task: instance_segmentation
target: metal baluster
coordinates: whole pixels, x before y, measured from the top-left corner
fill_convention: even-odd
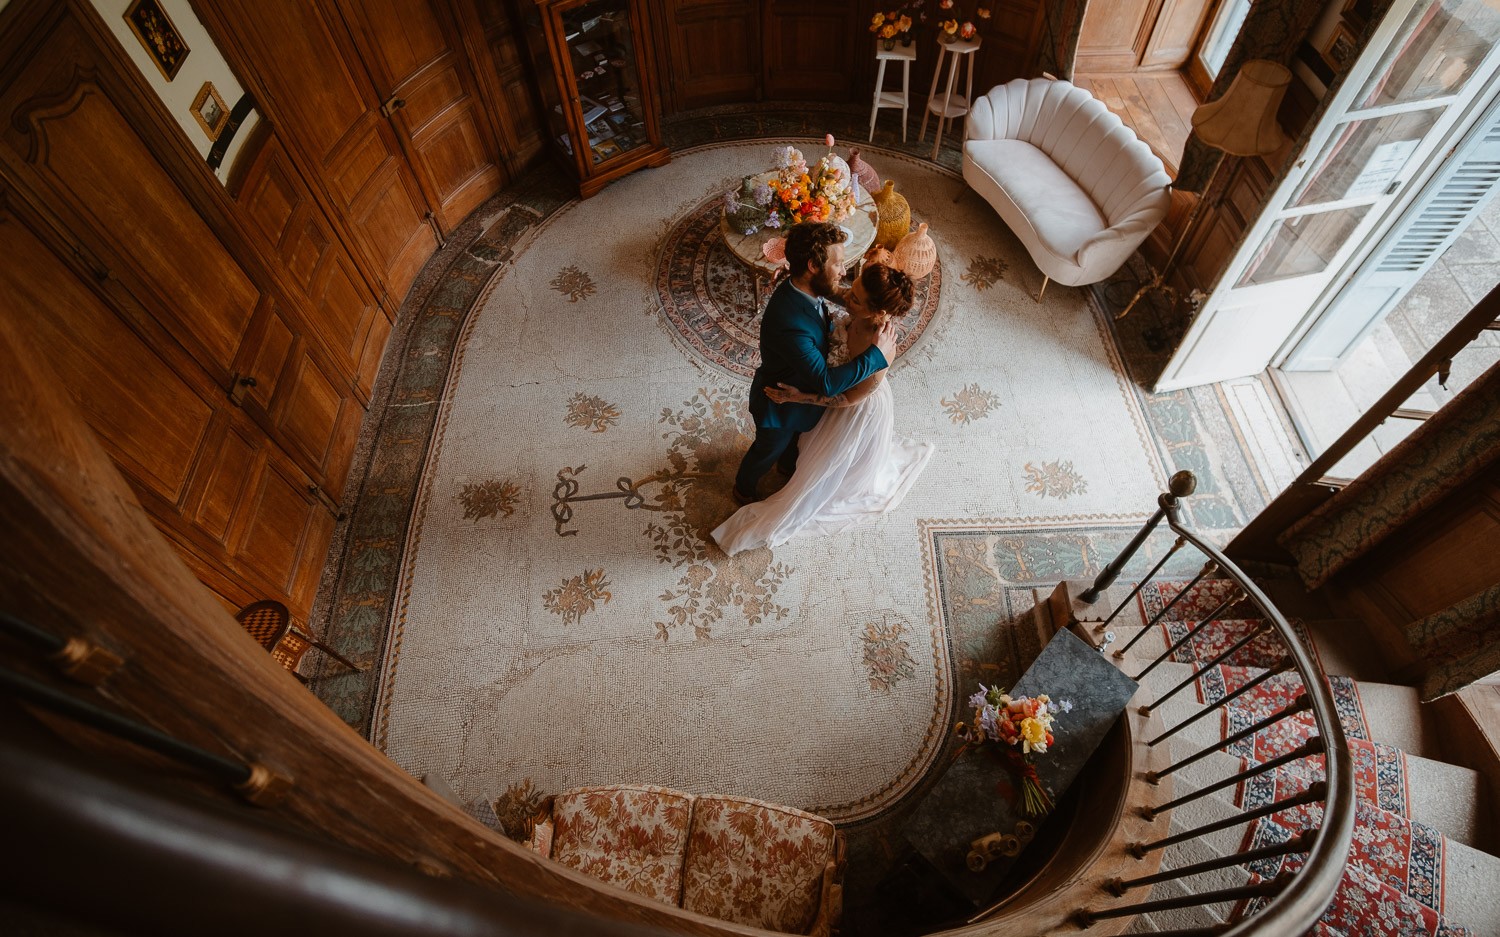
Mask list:
[[[1290,752],[1254,766],[1222,780],[1184,795],[1157,807],[1143,807],[1141,813],[1147,820],[1154,819],[1157,814],[1167,811],[1242,781],[1273,770],[1293,761],[1324,753],[1325,747],[1321,737],[1314,736]]]
[[[1158,665],[1166,660],[1180,648],[1195,637],[1203,629],[1211,623],[1219,619],[1221,613],[1244,598],[1245,594],[1242,590],[1236,590],[1231,596],[1214,609],[1182,638],[1168,648],[1164,653],[1132,679],[1139,681]],[[1122,657],[1121,652],[1116,652],[1115,657]]]
[[[1148,714],[1203,675],[1268,630],[1270,626],[1263,622],[1258,625],[1248,634],[1208,663],[1188,677],[1167,693],[1152,703],[1141,708],[1142,714]]]
[[[1235,853],[1129,880],[1114,879],[1102,886],[1113,895],[1122,897],[1132,888],[1195,875],[1228,867],[1248,864],[1269,858],[1308,852],[1316,838],[1313,831],[1304,830],[1284,843],[1239,853]]]
[[[1176,552],[1186,544],[1186,538],[1179,536],[1167,552],[1135,586],[1127,596],[1095,630],[1102,632],[1139,593],[1144,586],[1151,581]]]
[[[1112,584],[1128,562],[1164,517],[1170,516],[1173,523],[1179,523],[1180,504],[1178,500],[1192,494],[1196,487],[1196,478],[1191,472],[1185,470],[1175,473],[1169,480],[1168,491],[1158,497],[1158,509],[1147,521],[1117,557],[1100,572],[1089,589],[1080,594],[1079,598],[1082,602],[1090,604],[1098,600],[1102,592]]]
[[[1147,773],[1146,778],[1153,783],[1185,766],[1193,763],[1214,752],[1221,750],[1298,713],[1310,710],[1312,706],[1310,697],[1305,693],[1298,696],[1292,705],[1225,739],[1158,772],[1152,771]]]
[[[1115,653],[1115,657],[1121,657],[1165,616],[1189,590],[1205,577],[1217,569],[1217,564],[1213,561],[1208,561],[1193,579],[1188,582],[1127,644]]]
[[[1283,876],[1276,879],[1237,887],[1150,901],[1119,907],[1095,910],[1086,909],[1075,912],[1074,919],[1080,926],[1087,927],[1099,919],[1132,916],[1159,911],[1214,904],[1254,897],[1268,897],[1279,893],[1289,880],[1290,876]]]
[[[1255,688],[1273,677],[1294,669],[1294,663],[1291,657],[1283,657],[1274,667],[1259,675],[1239,688],[1148,742],[1148,745],[1153,745],[1173,735],[1207,715],[1227,705],[1240,696]]]
[[[1316,781],[1303,793],[1236,815],[1146,844],[1131,844],[1130,851],[1138,858],[1143,858],[1147,852],[1166,848],[1184,841],[1257,820],[1278,812],[1307,804],[1326,800],[1328,789],[1327,781]]]

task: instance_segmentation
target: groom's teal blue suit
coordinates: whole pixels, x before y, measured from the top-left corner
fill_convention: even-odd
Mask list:
[[[831,326],[822,302],[797,289],[787,278],[774,291],[767,304],[760,326],[761,365],[756,370],[750,391],[749,408],[756,425],[756,437],[741,464],[734,485],[744,499],[752,501],[757,483],[779,459],[788,468],[792,467],[783,458],[799,433],[813,428],[825,409],[811,404],[774,403],[763,393],[765,388],[782,382],[803,391],[831,397],[840,394],[888,365],[883,353],[874,345],[853,360],[835,368],[826,363]],[[790,451],[791,463],[795,463],[795,448]]]

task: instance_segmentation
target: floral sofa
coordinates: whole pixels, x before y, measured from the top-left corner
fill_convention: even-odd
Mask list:
[[[529,845],[547,857],[602,881],[666,903],[723,920],[770,930],[826,937],[836,925],[841,910],[844,840],[830,821],[804,811],[741,797],[689,794],[648,784],[576,788],[549,799],[534,825]]]

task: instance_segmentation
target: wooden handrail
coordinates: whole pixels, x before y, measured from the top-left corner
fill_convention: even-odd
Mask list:
[[[1228,544],[1225,552],[1243,558],[1272,561],[1285,561],[1285,554],[1274,539],[1293,523],[1327,500],[1337,489],[1324,481],[1334,467],[1380,425],[1403,408],[1403,404],[1427,382],[1451,358],[1500,317],[1500,285],[1484,297],[1336,440],[1306,467],[1299,476]]]

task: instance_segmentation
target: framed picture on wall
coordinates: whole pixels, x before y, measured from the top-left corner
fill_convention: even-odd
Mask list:
[[[205,83],[197,94],[191,106],[193,116],[210,139],[216,141],[222,132],[228,121],[229,111],[224,101],[210,81]]]
[[[172,22],[160,5],[159,0],[132,0],[124,15],[126,21],[164,77],[170,82],[178,72],[189,51]]]
[[[1358,48],[1358,42],[1355,36],[1345,23],[1340,22],[1328,40],[1322,52],[1322,56],[1338,75],[1344,73],[1355,59]]]

